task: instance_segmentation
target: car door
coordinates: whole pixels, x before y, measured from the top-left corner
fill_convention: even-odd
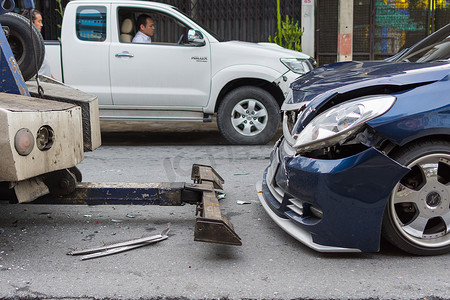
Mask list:
[[[110,61],[111,92],[114,106],[128,106],[132,109],[154,107],[158,109],[176,109],[175,107],[200,109],[208,103],[210,88],[210,49],[208,41],[202,46],[196,46],[186,43],[188,27],[183,21],[170,14],[157,10],[150,10],[140,7],[118,6],[115,10],[118,24],[122,24],[125,19],[131,19],[134,23],[140,14],[145,13],[151,16],[155,24],[155,33],[150,44],[143,44],[120,41],[119,34],[111,44],[109,57]]]

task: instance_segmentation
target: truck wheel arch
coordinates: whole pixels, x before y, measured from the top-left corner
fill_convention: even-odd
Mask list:
[[[214,112],[217,112],[220,105],[226,95],[233,90],[243,86],[252,86],[261,88],[265,90],[271,94],[275,98],[277,102],[280,107],[285,99],[283,93],[279,87],[272,83],[262,79],[254,78],[238,78],[240,79],[235,79],[229,82],[224,86],[223,86],[218,95],[215,103]]]

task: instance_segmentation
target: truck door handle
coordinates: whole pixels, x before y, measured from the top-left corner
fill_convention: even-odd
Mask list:
[[[117,58],[124,57],[134,57],[134,55],[130,53],[126,52],[121,52],[123,53],[119,53],[115,54],[115,57],[119,57]]]

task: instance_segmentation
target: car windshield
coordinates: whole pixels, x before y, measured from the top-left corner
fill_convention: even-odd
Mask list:
[[[443,60],[450,60],[450,24],[449,24],[434,33],[416,44],[402,53],[397,57],[396,61],[423,62],[429,62]]]

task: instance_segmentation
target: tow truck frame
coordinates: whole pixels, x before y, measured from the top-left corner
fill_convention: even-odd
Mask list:
[[[221,193],[224,181],[220,175],[210,166],[194,164],[192,168],[191,178],[194,183],[176,182],[146,183],[78,183],[72,192],[62,195],[48,194],[35,200],[30,204],[62,204],[67,205],[71,204],[82,205],[148,205],[171,206],[182,206],[186,204],[196,205],[196,217],[194,232],[194,240],[205,242],[233,245],[242,245],[240,237],[235,233],[233,225],[221,212],[217,195]],[[55,184],[63,185],[70,184],[59,177]]]
[[[23,179],[16,179],[17,182],[9,182],[10,187],[16,187],[2,194],[3,198],[7,197],[11,203],[48,204],[115,205],[144,205],[181,206],[185,204],[192,204],[197,206],[194,234],[194,240],[198,241],[234,245],[242,245],[240,237],[235,233],[233,225],[221,212],[217,195],[223,189],[224,179],[210,166],[193,164],[191,177],[193,183],[177,182],[147,183],[83,183],[81,173],[75,166],[70,168],[37,175],[33,177],[24,177],[25,184],[19,184]],[[79,99],[80,91],[70,91],[68,97],[63,90],[69,88],[57,82],[48,85],[50,93],[46,93],[37,78],[35,87],[34,83],[25,84],[3,30],[0,30],[1,72],[0,92],[21,95],[27,97],[34,96],[35,101],[39,101],[38,97],[50,100],[75,104],[81,107],[83,119],[83,139],[84,151],[92,151],[100,145],[100,132],[98,116],[98,103],[95,96],[93,100]],[[6,0],[0,0],[0,15],[12,10],[15,5],[13,0],[9,0],[9,5],[5,5]],[[34,2],[30,0],[24,0],[25,9],[34,9]],[[33,190],[32,197],[29,189]]]

